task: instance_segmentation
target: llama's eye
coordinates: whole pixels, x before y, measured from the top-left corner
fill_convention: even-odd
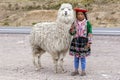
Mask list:
[[[70,11],[72,9],[67,9]]]
[[[61,8],[61,10],[64,10],[64,8]]]

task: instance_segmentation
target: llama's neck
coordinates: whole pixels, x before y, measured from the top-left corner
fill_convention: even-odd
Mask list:
[[[65,36],[69,39],[68,40],[72,37],[70,36],[69,31],[72,24],[70,22],[69,24],[63,23],[59,23],[61,22],[57,23],[59,25],[57,27],[59,31],[60,32]]]
[[[64,48],[68,49],[69,45],[70,47],[71,35],[69,33],[70,28],[72,24],[69,23],[69,24],[58,22],[57,25],[57,30],[58,34],[62,35],[58,38],[61,38],[58,40],[61,40],[64,44],[65,42],[66,47]]]
[[[63,31],[69,31],[70,27],[71,27],[72,23],[65,23],[57,22],[58,26],[58,28],[63,29],[65,30]]]

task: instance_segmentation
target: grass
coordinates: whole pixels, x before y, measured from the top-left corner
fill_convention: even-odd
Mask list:
[[[9,26],[9,23],[8,22],[4,22],[3,25],[5,26]]]
[[[32,25],[35,25],[37,23],[33,22]]]
[[[15,0],[9,1],[10,0],[6,1],[9,2],[8,5],[8,9],[13,10],[13,7],[11,6],[14,6],[14,9],[17,10],[21,9],[26,10],[30,11],[28,10],[38,9],[55,9],[55,10],[59,8],[62,3],[71,3],[73,6],[74,7],[78,6],[82,4],[83,5],[88,5],[94,1],[95,0],[57,0],[59,1],[48,0],[44,1],[46,0]],[[27,2],[26,3],[26,4],[23,3]],[[42,5],[43,6],[40,5],[41,3]],[[21,6],[22,4],[22,8]],[[30,3],[32,4],[29,4]]]
[[[86,9],[91,10],[91,5],[92,3],[105,4],[109,2],[120,2],[120,1],[116,0],[98,0],[100,1],[96,0],[55,0],[57,1],[54,0],[11,0],[11,1],[9,0],[8,1],[6,0],[4,1],[10,2],[8,5],[8,9],[13,10],[13,7],[11,6],[14,6],[14,10],[23,10],[27,11],[37,9],[49,9],[47,10],[52,9],[53,9],[57,10],[60,6],[62,3],[70,3],[74,6],[72,7],[79,7],[88,8]],[[16,3],[12,3],[12,1],[13,1],[14,2]],[[25,3],[27,4],[24,4]]]
[[[1,4],[0,2],[0,8],[1,6],[4,10],[8,11],[7,10],[11,12],[12,13],[8,16],[4,15],[3,14],[4,18],[4,19],[8,19],[10,20],[5,20],[1,22],[1,26],[2,25],[8,26],[13,24],[10,24],[13,22],[11,21],[15,19],[12,18],[11,20],[11,16],[10,18],[11,14],[13,14],[17,14],[18,12],[21,13],[26,13],[32,10],[42,10],[40,9],[45,10],[43,9],[47,10],[51,10],[50,9],[54,10],[58,10],[61,4],[64,3],[71,3],[73,6],[74,7],[86,8],[87,9],[91,12],[93,8],[94,11],[94,9],[92,5],[92,4],[96,3],[95,4],[99,6],[106,5],[106,4],[109,5],[109,3],[115,3],[115,5],[117,1],[117,3],[120,2],[120,0],[0,0]],[[117,21],[116,17],[115,19],[108,18],[107,21],[108,22],[113,23],[117,22],[116,19]],[[34,21],[32,21],[29,23],[27,24],[31,25],[35,25],[37,22],[33,20]],[[21,21],[17,23],[14,23],[14,20],[13,23],[15,25],[23,25],[25,24],[21,22]],[[94,20],[97,20],[92,22],[95,22],[97,25],[96,21],[100,21],[102,20],[98,17],[94,17],[97,18]],[[114,11],[110,13],[112,14],[110,15],[115,15],[116,13],[116,11]],[[95,7],[98,8],[96,11],[100,10],[99,9],[99,7]],[[15,18],[16,21],[18,19],[19,20],[17,17],[16,19],[17,15]],[[7,14],[9,14],[8,12]],[[4,3],[5,2],[7,3]]]

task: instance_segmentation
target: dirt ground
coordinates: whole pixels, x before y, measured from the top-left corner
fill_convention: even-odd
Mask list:
[[[88,57],[87,58],[87,68],[86,73],[87,71],[87,76],[82,77],[80,76],[79,75],[74,77],[69,74],[74,70],[73,67],[73,57],[67,54],[66,58],[65,56],[64,67],[66,71],[67,69],[67,72],[65,73],[60,73],[56,74],[54,71],[54,66],[50,55],[47,53],[42,56],[42,64],[44,68],[40,71],[35,71],[35,69],[32,63],[32,56],[31,49],[29,43],[29,35],[25,34],[0,34],[0,80],[120,80],[120,40],[120,36],[94,36],[93,38],[92,51],[92,55]]]

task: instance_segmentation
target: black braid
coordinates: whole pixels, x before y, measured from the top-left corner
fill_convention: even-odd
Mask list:
[[[83,13],[85,17],[86,19],[87,20],[88,20],[87,15],[84,11]]]

